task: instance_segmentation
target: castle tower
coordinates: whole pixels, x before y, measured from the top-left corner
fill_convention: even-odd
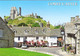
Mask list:
[[[50,22],[48,20],[47,27],[50,28]]]
[[[34,17],[34,14],[32,12],[31,17]]]
[[[18,15],[18,11],[17,11],[16,7],[12,7],[10,13],[10,17],[11,19],[15,19]]]
[[[37,13],[35,13],[35,18],[37,18]]]
[[[19,16],[21,16],[21,7],[19,7]]]

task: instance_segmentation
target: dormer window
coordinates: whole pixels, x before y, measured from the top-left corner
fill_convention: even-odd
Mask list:
[[[15,35],[17,32],[15,29],[14,31]]]
[[[35,30],[35,33],[38,34],[38,32],[39,31]]]
[[[0,37],[3,37],[3,31],[4,30],[0,29]]]
[[[25,30],[25,33],[28,34],[30,32],[27,30]]]
[[[45,29],[43,29],[43,33],[45,34]]]

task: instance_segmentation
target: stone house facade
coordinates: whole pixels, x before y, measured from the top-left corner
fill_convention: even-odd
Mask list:
[[[65,24],[65,44],[68,45],[72,45],[72,48],[75,48],[75,52],[76,54],[80,54],[80,20],[79,16],[75,16],[77,17],[71,17],[71,22]]]
[[[7,25],[0,16],[0,48],[4,48],[13,47],[14,41],[14,33],[13,32]]]

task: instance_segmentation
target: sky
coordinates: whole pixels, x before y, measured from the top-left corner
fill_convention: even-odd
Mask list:
[[[24,16],[33,13],[31,12],[36,13],[40,16],[43,17],[44,20],[48,21],[53,25],[63,24],[67,22],[70,22],[71,17],[76,17],[74,16],[80,15],[80,7],[79,9],[80,2],[78,1],[0,1],[0,17],[4,18],[4,16],[9,16],[10,14],[11,7],[16,7],[19,12],[19,7],[21,7],[22,11],[22,16]],[[70,3],[68,4],[73,3],[77,3],[77,5],[65,5],[66,3]],[[60,4],[62,5],[53,5],[50,3],[56,3],[54,4],[58,3],[62,3]],[[63,6],[62,4],[63,2],[64,4]]]

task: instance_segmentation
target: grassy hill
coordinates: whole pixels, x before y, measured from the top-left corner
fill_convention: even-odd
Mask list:
[[[22,17],[19,17],[15,19],[11,20],[13,19],[7,20],[8,21],[8,25],[15,25],[19,26],[22,25],[26,26],[31,25],[33,27],[40,27],[39,24],[39,23],[43,23],[43,27],[46,27],[47,23],[46,21],[41,18],[36,18],[30,17],[26,17],[20,16]],[[50,24],[50,28],[53,29],[54,29],[54,26]]]

